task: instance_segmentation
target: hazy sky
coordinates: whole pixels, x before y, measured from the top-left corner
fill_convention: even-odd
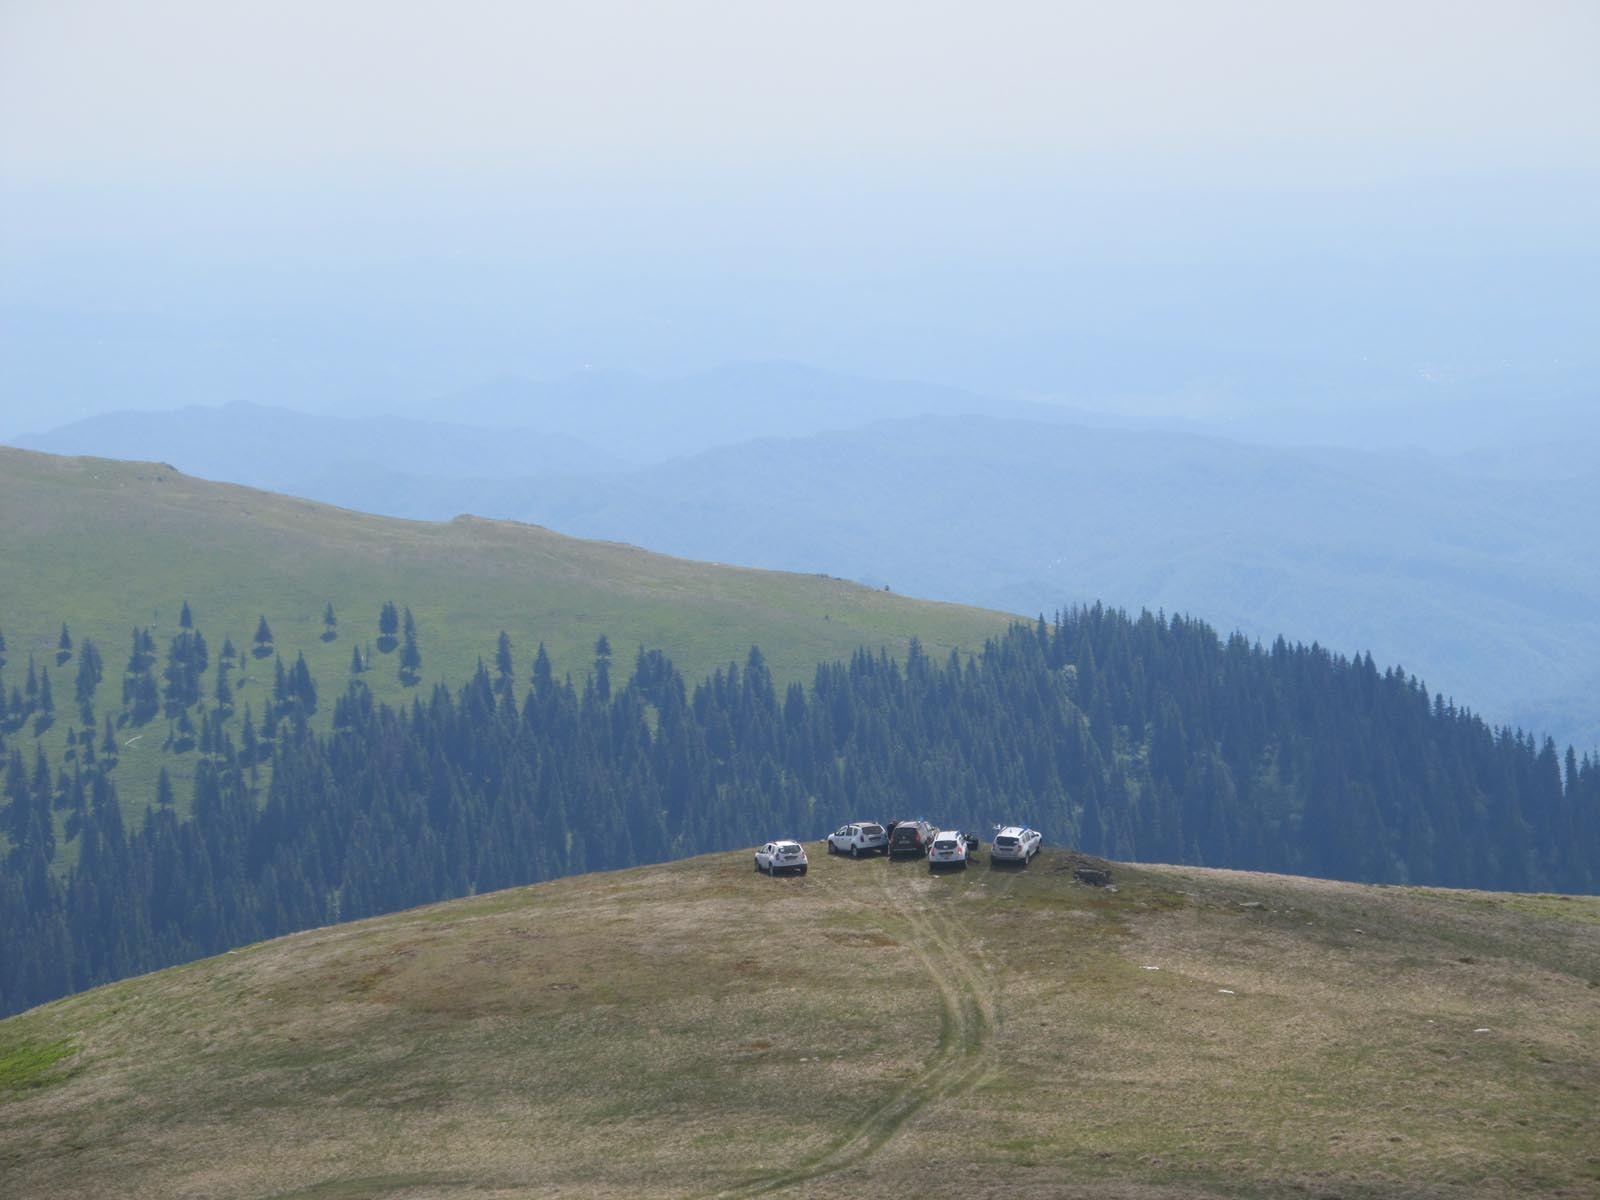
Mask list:
[[[1600,243],[1600,3],[1571,3],[721,3],[77,2],[0,0],[0,437],[94,408],[260,397],[318,407],[444,392],[500,372],[556,373],[585,365],[679,372],[738,358],[782,357],[868,373],[918,375],[998,390],[1112,394],[1122,365],[1145,349],[1171,369],[1121,390],[1160,388],[1243,360],[1441,360],[1467,352],[1539,363],[1592,346]]]
[[[725,168],[735,161],[783,175],[917,164],[936,168],[1112,164],[1153,177],[1334,178],[1478,170],[1595,168],[1600,147],[1600,7],[1591,1],[1488,3],[983,3],[893,2],[571,3],[361,0],[95,3],[7,0],[0,23],[0,154],[8,181],[128,185],[441,170],[642,176]]]

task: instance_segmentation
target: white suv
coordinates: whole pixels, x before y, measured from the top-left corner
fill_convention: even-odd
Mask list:
[[[929,864],[931,869],[943,866],[955,866],[966,867],[969,861],[970,845],[968,835],[960,831],[949,830],[939,832],[932,841],[927,853]]]
[[[828,853],[847,853],[853,858],[865,853],[888,853],[888,834],[882,825],[870,822],[846,824],[827,836]]]
[[[1009,826],[999,830],[990,845],[990,865],[999,862],[1018,862],[1024,865],[1037,854],[1043,837],[1038,831],[1027,827]]]
[[[808,867],[808,860],[804,848],[797,842],[790,840],[780,840],[767,843],[755,852],[755,868],[758,873],[764,871],[772,875],[787,872],[805,875]]]

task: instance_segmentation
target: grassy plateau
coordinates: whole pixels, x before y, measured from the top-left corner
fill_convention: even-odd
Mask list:
[[[77,995],[0,1022],[0,1193],[8,1197],[705,1197],[803,1196],[1241,1197],[1592,1197],[1600,1193],[1600,899],[1388,888],[1189,868],[1115,866],[1111,889],[1076,882],[1071,854],[1049,849],[1024,871],[984,865],[935,877],[921,864],[827,858],[815,844],[807,877],[776,880],[754,873],[748,852],[568,879],[300,934]]]

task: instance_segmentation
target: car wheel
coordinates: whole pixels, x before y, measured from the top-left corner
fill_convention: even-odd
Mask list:
[[[808,866],[801,866],[798,870],[798,875],[804,876],[807,874]]]
[[[757,873],[761,873],[762,869],[759,859],[754,860],[754,868]]]

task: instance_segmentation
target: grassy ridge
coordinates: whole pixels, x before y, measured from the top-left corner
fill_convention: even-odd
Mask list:
[[[376,643],[378,610],[386,599],[413,610],[423,657],[423,695],[434,680],[464,680],[480,657],[491,662],[501,629],[513,639],[519,686],[525,686],[536,645],[543,640],[557,669],[580,679],[590,667],[595,639],[606,633],[624,674],[638,645],[664,649],[692,681],[758,644],[779,678],[805,678],[819,660],[847,656],[862,643],[901,652],[915,635],[935,654],[956,646],[975,650],[1010,619],[989,611],[912,600],[835,579],[689,562],[618,544],[578,541],[532,526],[463,517],[443,524],[387,519],[188,476],[162,465],[54,456],[0,447],[0,627],[9,642],[6,686],[21,684],[30,652],[41,667],[49,663],[59,719],[46,744],[54,757],[71,714],[75,662],[52,666],[63,620],[77,643],[92,637],[106,662],[96,713],[116,712],[132,626],[151,626],[163,657],[186,600],[215,660],[226,636],[245,653],[264,613],[287,663],[302,652],[329,702],[346,681],[353,646]],[[140,810],[163,759],[181,780],[185,764],[160,751],[167,723],[159,718],[121,760],[118,785]],[[376,654],[367,681],[379,699],[401,703],[412,693],[398,682],[398,654]],[[247,670],[234,676],[238,709],[251,702],[259,715],[273,664],[246,656]],[[324,607],[331,602],[339,619],[337,640],[322,642]]]
[[[740,853],[540,885],[299,935],[85,993],[0,1023],[0,1045],[74,1046],[43,1082],[0,1098],[0,1167],[12,1196],[603,1196],[910,1195],[1379,1196],[1593,1195],[1600,1177],[1591,1131],[1600,1060],[1600,900],[1382,888],[1194,869],[1118,868],[1114,892],[1074,883],[1067,855],[1050,850],[1028,869],[931,877],[922,865],[826,859],[817,848],[806,879],[768,881]]]

